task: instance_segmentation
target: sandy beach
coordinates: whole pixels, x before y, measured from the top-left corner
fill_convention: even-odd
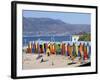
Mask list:
[[[23,64],[22,67],[24,69],[35,69],[50,68],[55,68],[70,67],[76,67],[82,64],[79,62],[79,57],[76,58],[73,62],[75,62],[75,64],[68,65],[70,64],[68,63],[72,63],[72,59],[71,61],[70,58],[66,57],[68,56],[60,55],[52,55],[48,56],[44,54],[41,54],[41,57],[37,59],[38,55],[39,54],[29,54],[23,53],[22,64]],[[43,61],[40,60],[44,59],[43,60]]]

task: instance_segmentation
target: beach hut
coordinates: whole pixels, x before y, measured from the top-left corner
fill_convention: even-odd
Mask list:
[[[80,48],[80,46],[78,46],[78,55],[76,56],[81,57]]]
[[[90,60],[91,56],[91,44],[89,47],[89,52],[88,57]]]
[[[75,43],[76,54],[78,57],[78,45],[79,44]]]
[[[84,60],[87,60],[88,59],[87,48],[85,45],[85,42],[83,45],[84,56]]]
[[[65,55],[66,52],[65,47],[65,43],[62,43],[61,54],[64,55]]]
[[[43,52],[44,54],[44,43],[42,41],[42,46]]]
[[[50,52],[51,54],[55,54],[55,44],[51,43],[50,44]]]
[[[81,56],[82,58],[83,56],[83,46],[81,42],[79,45],[79,52]]]
[[[33,45],[34,50],[34,54],[36,52],[35,49],[36,51],[36,46],[35,41]]]
[[[67,52],[71,59],[73,58],[72,51],[73,53],[73,46],[71,46],[68,42],[67,48]]]
[[[57,55],[61,54],[61,51],[60,44],[56,44],[56,54],[59,54]]]
[[[26,52],[28,53],[32,53],[32,44],[33,43],[29,42],[28,47]]]
[[[70,56],[70,44],[68,42],[67,49],[68,56]]]
[[[90,60],[91,52],[91,45],[90,47],[89,43],[87,43],[87,51],[88,57]]]
[[[56,43],[52,44],[54,45],[54,54],[56,54]]]
[[[29,48],[28,47],[26,53],[32,53],[31,49]]]
[[[46,50],[46,55],[49,56],[50,56],[50,48],[49,46]]]
[[[41,43],[39,46],[40,50],[38,51],[41,53],[43,53],[43,45]]]
[[[47,47],[47,43],[44,43],[44,53],[46,53],[46,50],[48,46]]]
[[[87,54],[89,54],[89,46],[88,42],[86,46],[87,48]]]
[[[65,44],[65,55],[68,56],[69,56],[68,51],[68,46],[69,45]]]
[[[73,55],[73,46],[74,45],[70,46],[70,56],[72,60],[76,57]]]
[[[50,47],[50,53],[52,54],[56,54],[55,45],[55,43],[48,43],[48,47]]]
[[[35,44],[33,42],[32,47],[32,53],[36,52],[35,51]]]
[[[77,49],[75,43],[73,43],[73,48],[72,55],[75,57],[73,58],[77,57],[78,51],[78,47]]]
[[[53,48],[52,50],[53,46],[51,42],[50,45],[50,53],[53,53]]]
[[[34,53],[36,53],[36,42],[34,42]]]
[[[36,42],[36,51],[35,49],[36,53],[39,53],[39,47],[40,49],[39,44],[40,43]]]

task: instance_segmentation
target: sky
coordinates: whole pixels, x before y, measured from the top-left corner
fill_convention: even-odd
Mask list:
[[[65,23],[76,24],[91,24],[91,14],[87,13],[79,13],[65,12],[56,12],[52,11],[54,12],[48,11],[41,11],[27,10],[23,10],[23,16],[26,17],[39,18],[47,18],[58,19],[64,21]]]

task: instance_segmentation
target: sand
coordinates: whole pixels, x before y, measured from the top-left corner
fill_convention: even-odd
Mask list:
[[[23,53],[22,64],[22,68],[26,70],[27,69],[39,69],[46,68],[44,69],[49,68],[57,68],[70,67],[77,67],[82,64],[79,62],[79,57],[76,58],[73,62],[76,62],[76,64],[73,64],[69,65],[67,64],[72,62],[72,59],[71,61],[70,58],[66,56],[62,55],[52,55],[48,56],[44,54],[41,54],[42,57],[38,59],[37,60],[38,54],[32,54],[34,53],[30,54]],[[40,61],[43,59],[43,62]]]

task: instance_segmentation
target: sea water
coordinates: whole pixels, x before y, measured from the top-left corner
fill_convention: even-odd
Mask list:
[[[39,41],[37,40],[46,41],[52,41],[57,42],[68,41],[72,41],[72,37],[70,36],[33,36],[29,37],[24,37],[22,38],[23,42],[23,45],[27,44],[31,41]]]
[[[22,40],[23,46],[27,45],[30,41],[45,41],[58,42],[63,42],[73,44],[72,40],[72,36],[33,36],[29,37],[23,37]],[[90,45],[90,41],[77,41],[78,46],[80,43],[85,43],[85,44],[89,43]]]

